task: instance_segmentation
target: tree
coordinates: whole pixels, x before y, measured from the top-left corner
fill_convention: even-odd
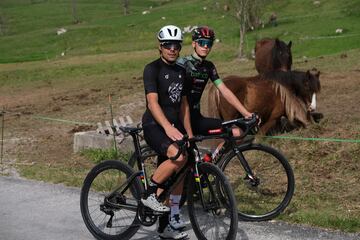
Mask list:
[[[261,11],[261,7],[264,5],[266,0],[225,0],[226,4],[228,7],[229,13],[233,15],[239,23],[239,33],[240,37],[237,57],[241,59],[245,58],[244,46],[245,40],[245,36],[248,29],[253,29],[259,26],[260,22]]]
[[[123,0],[124,14],[125,15],[129,14],[129,0]]]
[[[4,31],[4,22],[2,16],[0,16],[0,35],[3,35]]]
[[[76,24],[80,23],[80,21],[77,14],[77,0],[72,0],[72,14],[74,21],[73,20],[74,24]]]

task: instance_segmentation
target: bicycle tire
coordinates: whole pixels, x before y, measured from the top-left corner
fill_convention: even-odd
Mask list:
[[[105,204],[105,197],[109,192],[113,192],[114,188],[120,186],[122,181],[126,181],[128,177],[134,173],[134,170],[124,163],[116,160],[108,160],[96,165],[88,174],[85,179],[81,190],[80,203],[80,207],[83,220],[87,228],[96,239],[108,240],[123,239],[129,239],[136,233],[140,226],[137,216],[137,204],[144,190],[139,178],[135,177],[131,183],[129,188],[124,194],[116,193],[113,198],[109,199],[111,205]],[[112,205],[126,203],[133,204],[135,211],[126,210],[119,207],[113,207]],[[112,221],[109,220],[111,214],[113,214]],[[126,225],[122,225],[124,221]]]
[[[189,177],[189,181],[187,197],[188,201],[187,203],[189,216],[194,232],[198,239],[205,240],[216,240],[221,239],[232,240],[236,239],[238,224],[238,216],[236,206],[236,201],[230,185],[225,175],[216,165],[208,163],[200,163],[198,166],[200,182],[196,182],[194,177]],[[216,189],[219,183],[223,189],[221,197],[220,194]],[[227,198],[226,205],[219,199],[224,197],[225,195]],[[203,194],[203,198],[200,197],[200,190]],[[202,200],[204,201],[204,205],[202,204]]]
[[[234,151],[227,155],[219,164],[221,169],[228,178],[233,189],[238,206],[239,219],[246,221],[264,221],[273,219],[283,212],[290,202],[294,193],[295,185],[295,181],[293,171],[287,159],[278,151],[271,147],[259,144],[250,144],[239,147],[240,154],[244,157],[252,170],[256,176],[256,180],[252,180],[248,178],[237,156]]]

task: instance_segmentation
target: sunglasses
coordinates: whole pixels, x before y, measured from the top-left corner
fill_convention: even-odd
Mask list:
[[[208,46],[206,47],[211,48],[213,44],[213,41],[208,39],[199,39],[195,42],[197,42],[199,46],[203,47]]]
[[[176,50],[180,50],[181,48],[181,44],[176,42],[163,42],[162,41],[161,46],[164,48],[168,50],[172,49]]]

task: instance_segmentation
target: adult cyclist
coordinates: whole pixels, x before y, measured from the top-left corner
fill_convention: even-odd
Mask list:
[[[162,157],[158,157],[158,166],[150,180],[146,198],[141,199],[142,203],[153,210],[164,214],[160,217],[158,230],[160,238],[173,239],[182,239],[187,237],[186,233],[177,228],[179,215],[179,204],[183,188],[183,183],[179,184],[170,195],[171,208],[158,201],[157,197],[161,192],[167,179],[180,169],[186,162],[186,156],[182,154],[175,160],[168,159],[178,153],[178,146],[173,142],[181,139],[186,132],[192,138],[192,133],[190,121],[190,113],[187,98],[187,89],[185,86],[185,73],[184,69],[177,65],[176,61],[179,55],[183,38],[180,28],[172,25],[168,25],[160,29],[157,36],[159,43],[159,48],[160,58],[146,65],[143,75],[144,85],[146,97],[146,110],[142,118],[144,138],[148,145]]]

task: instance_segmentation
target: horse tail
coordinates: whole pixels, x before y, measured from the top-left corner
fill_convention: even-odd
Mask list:
[[[302,101],[294,95],[287,88],[276,82],[273,82],[273,87],[275,91],[275,93],[279,95],[282,103],[284,106],[286,115],[289,120],[292,124],[295,124],[295,120],[299,122],[305,127],[311,123],[311,121],[308,114],[307,109],[303,101]]]
[[[209,89],[208,94],[207,103],[207,113],[208,117],[219,118],[220,118],[220,95],[219,90],[214,86],[216,85],[212,85]]]

